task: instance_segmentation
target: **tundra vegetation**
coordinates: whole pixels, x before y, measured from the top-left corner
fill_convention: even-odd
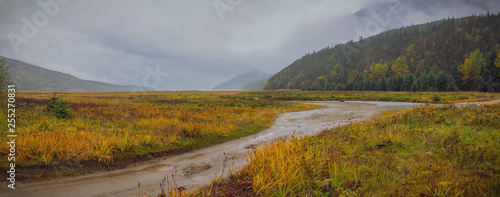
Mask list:
[[[497,196],[500,192],[500,137],[500,104],[493,105],[469,105],[464,107],[450,106],[425,106],[403,111],[389,111],[365,123],[355,123],[323,132],[316,136],[294,137],[284,140],[278,140],[265,146],[258,147],[256,151],[248,156],[249,164],[225,179],[217,179],[207,186],[190,193],[174,193],[179,196],[275,196]]]
[[[270,126],[278,114],[292,111],[313,109],[318,107],[289,101],[302,100],[365,100],[429,102],[451,102],[474,101],[491,99],[496,95],[485,93],[461,92],[442,93],[438,92],[349,92],[263,91],[216,92],[181,91],[183,92],[60,92],[56,94],[48,92],[18,92],[16,99],[16,126],[18,137],[16,147],[16,166],[19,171],[16,175],[20,180],[39,180],[90,173],[95,171],[121,168],[131,163],[143,160],[187,151],[255,133]],[[0,154],[7,155],[9,148],[7,144],[0,144]],[[7,166],[5,159],[0,161],[1,166]],[[5,130],[0,140],[6,141]],[[6,122],[0,122],[0,126],[6,127]],[[6,119],[6,115],[2,113],[0,118]]]
[[[39,180],[47,178],[82,174],[100,170],[113,169],[123,167],[132,162],[160,156],[182,152],[255,133],[271,125],[277,114],[290,111],[311,109],[315,107],[297,103],[270,101],[261,101],[225,98],[224,94],[233,94],[229,92],[218,93],[204,92],[168,92],[78,93],[18,92],[16,99],[16,127],[18,136],[16,146],[16,166],[19,171],[15,176],[21,180]],[[1,143],[0,154],[7,155],[9,151],[8,143]],[[3,131],[0,140],[7,141],[7,131]],[[0,163],[2,167],[6,166],[7,159],[2,159]],[[0,118],[7,119],[6,114],[1,112]],[[6,121],[0,123],[3,128],[7,128]]]

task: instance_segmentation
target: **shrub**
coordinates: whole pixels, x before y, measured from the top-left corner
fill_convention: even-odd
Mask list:
[[[433,99],[436,103],[437,102],[441,101],[446,100],[446,99],[436,94],[437,95],[434,95]]]

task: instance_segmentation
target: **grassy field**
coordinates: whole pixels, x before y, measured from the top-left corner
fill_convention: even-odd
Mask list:
[[[120,168],[137,161],[183,152],[255,133],[270,126],[277,114],[290,111],[305,110],[316,107],[283,101],[298,100],[366,100],[428,102],[456,102],[475,101],[492,99],[495,94],[462,92],[458,93],[415,92],[318,92],[296,91],[230,91],[216,92],[183,91],[179,92],[114,92],[110,93],[88,92],[68,92],[60,93],[56,95],[68,103],[72,116],[66,119],[60,119],[48,112],[47,107],[53,94],[49,92],[18,92],[16,99],[16,131],[18,135],[16,146],[16,168],[20,170],[15,176],[21,180],[34,180],[90,173],[94,171]],[[0,154],[5,155],[10,151],[7,143],[1,143]],[[1,169],[6,169],[7,158],[0,160]],[[7,141],[7,131],[3,130],[0,140]],[[0,122],[0,127],[7,128],[6,122]],[[6,114],[2,113],[0,118],[7,119]],[[5,173],[0,178],[5,178]]]
[[[500,194],[500,114],[500,104],[492,105],[460,107],[447,106],[443,107],[420,107],[410,110],[388,112],[366,123],[356,123],[324,132],[317,136],[313,136],[277,141],[265,147],[261,147],[249,157],[250,164],[228,178],[215,181],[210,185],[189,195],[198,196],[229,196],[237,194],[241,196],[496,196]]]
[[[448,103],[469,102],[473,102],[491,100],[497,94],[473,92],[391,92],[369,91],[301,91],[279,90],[277,91],[254,91],[244,92],[233,95],[228,95],[227,98],[250,99],[255,97],[266,100],[281,101],[380,101],[403,102],[432,103]]]
[[[190,150],[251,134],[270,126],[277,114],[290,111],[311,109],[315,107],[296,103],[231,99],[222,98],[234,92],[182,92],[102,93],[64,93],[56,95],[67,102],[72,115],[66,119],[60,119],[50,114],[46,108],[53,94],[45,92],[22,92],[17,94],[16,102],[17,144],[16,167],[21,170],[15,176],[21,180],[38,180],[46,178],[88,173],[97,170],[112,169],[122,167],[131,162]],[[7,155],[9,151],[8,143],[1,143],[0,154]],[[6,142],[7,131],[3,130],[0,140]],[[0,160],[1,167],[7,167],[7,158]],[[6,122],[2,121],[1,127],[7,128]],[[7,119],[6,114],[2,113],[1,118]],[[2,177],[7,175],[3,172]]]

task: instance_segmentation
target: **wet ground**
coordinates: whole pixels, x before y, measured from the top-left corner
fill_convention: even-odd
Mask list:
[[[168,176],[171,185],[173,175],[179,188],[184,189],[210,182],[214,175],[223,172],[226,166],[241,166],[246,164],[246,153],[258,146],[286,136],[294,135],[314,134],[333,127],[367,119],[387,110],[406,109],[421,105],[413,103],[371,102],[307,102],[313,104],[322,105],[326,107],[308,111],[286,113],[279,116],[272,127],[256,134],[209,147],[174,156],[159,158],[132,165],[124,169],[97,173],[78,177],[24,184],[16,183],[16,190],[11,190],[4,186],[0,190],[0,196],[75,196],[138,196],[140,182],[140,189],[147,194],[157,195],[161,190],[160,186],[161,180]]]

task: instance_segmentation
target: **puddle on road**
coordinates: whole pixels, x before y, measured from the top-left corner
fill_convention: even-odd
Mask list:
[[[195,165],[197,164],[192,164],[182,169],[183,171],[182,175],[189,175],[204,171],[209,169],[213,166],[207,163],[201,163],[203,164]]]
[[[190,160],[195,159],[199,157],[201,157],[207,154],[208,153],[200,153],[198,154],[197,154],[187,157],[182,158],[181,160]]]
[[[167,172],[173,170],[174,168],[174,166],[167,164],[161,164],[159,165],[151,166],[143,169],[146,171],[163,172]]]

